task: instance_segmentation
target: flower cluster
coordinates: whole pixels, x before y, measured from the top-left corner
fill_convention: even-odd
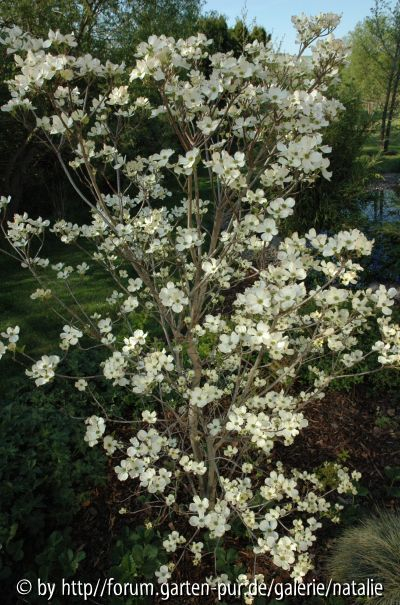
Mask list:
[[[41,386],[49,382],[53,379],[55,375],[55,371],[60,361],[60,357],[56,355],[43,355],[40,360],[33,364],[31,370],[26,370],[26,374],[30,377],[35,380],[36,386]]]
[[[99,441],[105,431],[105,422],[103,418],[94,415],[86,419],[85,423],[87,428],[86,429],[86,433],[84,439],[88,444],[91,447],[95,446]]]

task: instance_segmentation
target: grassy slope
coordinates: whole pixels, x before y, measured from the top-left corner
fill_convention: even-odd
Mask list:
[[[35,358],[44,354],[54,353],[60,332],[64,324],[63,320],[54,313],[51,301],[31,300],[30,295],[38,286],[34,277],[10,257],[0,254],[0,274],[1,278],[0,295],[0,331],[9,326],[20,325],[20,344],[25,346],[25,352]],[[91,268],[87,277],[74,276],[69,280],[75,296],[84,306],[86,311],[90,313],[101,310],[105,306],[104,299],[111,294],[113,287],[111,279],[92,263],[88,262]],[[47,253],[52,263],[63,262],[73,266],[83,262],[82,253],[72,247],[53,242],[48,248]],[[18,367],[15,363],[6,357],[1,360],[2,372],[2,390],[8,388],[13,381],[23,374],[23,369]],[[68,295],[64,283],[57,279],[52,289],[63,298]],[[50,269],[45,273],[54,276],[54,272]]]

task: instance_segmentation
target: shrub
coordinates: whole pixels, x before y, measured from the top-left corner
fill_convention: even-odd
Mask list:
[[[18,214],[3,227],[14,257],[37,278],[39,287],[32,298],[49,300],[63,322],[56,352],[33,361],[20,344],[20,326],[10,326],[1,333],[0,351],[28,366],[26,372],[38,388],[62,378],[93,400],[98,412],[87,417],[85,440],[90,448],[100,444],[113,460],[117,479],[133,483],[136,495],[150,493],[154,521],[170,529],[162,544],[169,560],[154,573],[160,583],[167,581],[180,560],[199,562],[241,572],[228,546],[226,558],[220,554],[233,534],[249,552],[247,572],[253,577],[257,557],[263,556],[298,580],[312,567],[310,551],[323,517],[338,522],[341,508],[334,495],[355,493],[358,474],[337,463],[329,465],[329,488],[316,472],[288,468],[274,455],[277,442],[289,447],[307,422],[306,409],[310,402],[322,398],[331,381],[356,376],[367,358],[376,366],[399,367],[400,327],[390,320],[395,292],[382,286],[376,291],[355,289],[362,268],[357,259],[370,253],[373,245],[357,228],[327,237],[310,230],[301,238],[296,231],[275,245],[275,236],[293,213],[295,193],[321,176],[330,179],[328,152],[322,134],[343,107],[327,93],[346,55],[346,45],[330,36],[340,19],[329,13],[312,19],[293,17],[301,45],[296,59],[276,53],[270,43],[247,43],[241,56],[207,52],[210,43],[202,33],[185,40],[153,36],[138,46],[133,70],[73,54],[74,36],[50,32],[48,41],[37,40],[15,28],[7,28],[3,40],[16,55],[18,74],[10,83],[12,97],[4,108],[37,125],[37,132],[55,152],[66,175],[90,211],[92,219],[85,226],[57,220],[50,229],[64,244],[77,244],[84,255],[80,264],[53,263],[43,256],[43,243],[50,221]],[[142,116],[158,120],[176,136],[174,147],[146,157],[123,152],[120,143],[128,125]],[[80,303],[74,292],[73,275],[83,281],[92,268],[86,260],[103,265],[116,284],[97,309]],[[72,349],[84,360],[90,351],[99,350],[103,356],[94,370],[86,374],[84,361],[74,372],[65,369],[65,360]],[[96,395],[107,383],[132,406],[120,414]],[[137,94],[141,82],[154,84],[160,98],[155,105]],[[136,326],[136,309],[146,310],[159,331]],[[374,322],[380,335],[363,351],[360,337]],[[297,379],[304,369],[312,376],[307,388],[300,389]],[[68,306],[53,283],[63,284],[74,304]],[[138,421],[133,412],[139,397],[147,404]],[[171,189],[165,176],[176,179],[176,189]],[[128,513],[139,513],[137,498]],[[68,149],[74,159],[66,163],[63,154]],[[312,60],[304,60],[304,52],[311,47]],[[209,581],[226,581],[225,573]],[[322,359],[327,361],[325,370],[316,365]],[[260,267],[259,258],[271,259]]]

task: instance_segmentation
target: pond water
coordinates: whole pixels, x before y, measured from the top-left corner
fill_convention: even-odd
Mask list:
[[[369,281],[377,281],[394,285],[400,284],[400,187],[395,185],[389,187],[385,186],[380,189],[367,192],[364,199],[360,200],[360,212],[366,224],[361,227],[368,236],[375,239],[375,243],[372,254],[367,264],[365,278]]]
[[[392,223],[400,221],[400,187],[394,187],[392,188],[385,188],[381,190],[374,190],[367,193],[364,200],[361,200],[361,210],[364,216],[370,224],[374,225],[386,223]]]

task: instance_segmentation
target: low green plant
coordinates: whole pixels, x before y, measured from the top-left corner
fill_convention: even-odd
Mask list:
[[[358,526],[346,529],[336,542],[327,564],[328,575],[335,581],[343,583],[351,582],[364,583],[371,579],[382,584],[384,589],[384,596],[369,599],[370,605],[394,605],[400,602],[400,514],[382,511],[376,515],[364,519]]]
[[[159,566],[165,562],[166,556],[161,544],[161,536],[153,529],[140,526],[134,529],[125,526],[122,532],[118,537],[111,552],[111,559],[112,565],[110,572],[119,581],[124,582],[128,582],[135,578],[154,579],[154,573]]]
[[[155,572],[161,565],[165,564],[167,559],[165,551],[162,547],[162,540],[160,534],[155,529],[142,526],[136,527],[134,530],[126,525],[118,536],[111,550],[110,558],[111,560],[111,567],[107,576],[115,578],[117,582],[128,583],[134,584],[145,581],[153,581]],[[124,605],[135,605],[139,604],[144,605],[153,602],[152,597],[140,596],[126,596],[124,599]],[[106,605],[120,605],[121,599],[117,597],[110,597]]]
[[[240,556],[236,548],[230,548],[226,549],[219,546],[217,546],[215,550],[216,558],[215,556],[217,569],[219,573],[224,574],[231,578],[235,578],[242,574],[246,572],[245,567],[241,564],[240,560]]]
[[[390,417],[381,413],[379,413],[376,417],[375,422],[375,426],[381,429],[390,429],[395,424],[393,418]]]
[[[0,579],[4,601],[15,598],[15,581],[21,577],[31,578],[48,577],[53,581],[74,575],[84,557],[82,546],[76,545],[69,530],[84,501],[90,498],[92,490],[103,482],[106,472],[106,464],[99,452],[93,450],[83,457],[82,422],[71,418],[68,413],[80,406],[84,409],[84,402],[80,393],[75,390],[75,400],[64,400],[67,395],[66,390],[53,387],[46,391],[14,393],[13,403],[3,404],[0,420],[0,479],[2,487],[0,497]],[[65,411],[61,412],[55,408],[55,402],[65,401]],[[26,576],[20,576],[23,570]]]
[[[385,475],[387,479],[385,482],[385,488],[388,496],[395,498],[400,498],[400,466],[386,466],[384,470]]]
[[[51,533],[42,552],[36,556],[35,561],[38,565],[38,573],[41,580],[46,581],[56,576],[57,572],[60,572],[60,577],[67,578],[74,576],[78,569],[80,564],[86,557],[86,553],[81,549],[75,549],[70,542],[70,533],[68,529],[63,532],[59,531],[55,531]]]

